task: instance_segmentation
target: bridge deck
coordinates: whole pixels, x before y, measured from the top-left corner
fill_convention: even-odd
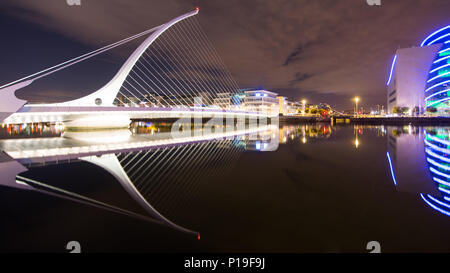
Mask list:
[[[63,122],[69,127],[93,127],[111,124],[112,127],[123,127],[129,124],[130,119],[156,119],[173,118],[177,119],[184,118],[200,117],[205,118],[225,118],[229,117],[242,118],[273,118],[278,116],[278,113],[255,112],[234,109],[226,110],[219,108],[191,107],[170,107],[165,108],[161,107],[108,107],[104,106],[88,107],[84,107],[48,105],[26,105],[3,121],[3,123],[10,124],[36,123],[45,122]],[[112,123],[120,124],[122,126],[112,126]]]

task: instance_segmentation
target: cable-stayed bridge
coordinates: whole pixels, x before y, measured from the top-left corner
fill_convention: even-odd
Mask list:
[[[232,118],[265,118],[278,116],[278,106],[263,111],[246,107],[238,93],[239,87],[196,19],[199,9],[195,10],[173,19],[166,23],[49,68],[43,70],[0,87],[0,122],[11,124],[50,122],[62,122],[68,127],[125,127],[134,119],[185,118],[211,118],[215,117]],[[30,104],[16,97],[15,91],[30,85],[40,79],[141,37],[146,37],[143,43],[134,51],[114,77],[102,88],[84,97],[67,102],[47,104]]]

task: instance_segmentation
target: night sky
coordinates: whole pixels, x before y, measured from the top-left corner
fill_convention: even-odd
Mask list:
[[[418,46],[423,39],[436,29],[450,24],[450,0],[382,0],[382,6],[370,6],[363,0],[166,0],[81,0],[82,6],[68,6],[65,0],[2,0],[0,8],[0,33],[2,38],[0,44],[0,84],[4,84],[100,47],[109,44],[170,20],[199,6],[200,10],[198,18],[205,31],[238,83],[242,88],[259,86],[296,99],[305,98],[312,103],[327,102],[341,110],[353,108],[351,98],[358,94],[364,107],[386,104],[385,87],[388,72],[395,50],[399,47]],[[95,90],[107,82],[121,66],[127,56],[138,46],[139,40],[95,58],[86,63],[53,75],[48,79],[42,80],[17,93],[20,97],[33,101],[62,101],[79,97]]]

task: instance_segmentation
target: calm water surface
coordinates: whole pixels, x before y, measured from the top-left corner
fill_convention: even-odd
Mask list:
[[[370,241],[379,241],[383,252],[450,252],[450,155],[450,128],[423,127],[377,127],[319,124],[272,127],[267,130],[225,138],[198,139],[164,142],[168,137],[168,124],[138,123],[130,131],[88,132],[64,132],[59,128],[2,128],[0,134],[2,185],[0,189],[0,251],[24,251],[67,252],[65,247],[68,241],[79,241],[84,252],[110,251],[217,252],[368,252],[365,245]],[[49,152],[67,148],[81,156],[60,157]],[[115,149],[113,153],[92,154],[92,149],[102,151],[102,144]],[[9,170],[27,167],[17,177],[18,184]]]

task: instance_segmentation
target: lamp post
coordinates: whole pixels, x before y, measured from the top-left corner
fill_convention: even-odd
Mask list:
[[[302,101],[303,108],[302,106],[302,115],[304,116],[305,115],[306,103],[307,102],[304,98]]]
[[[355,115],[358,116],[358,107],[359,97],[356,97],[354,98],[355,102]]]

